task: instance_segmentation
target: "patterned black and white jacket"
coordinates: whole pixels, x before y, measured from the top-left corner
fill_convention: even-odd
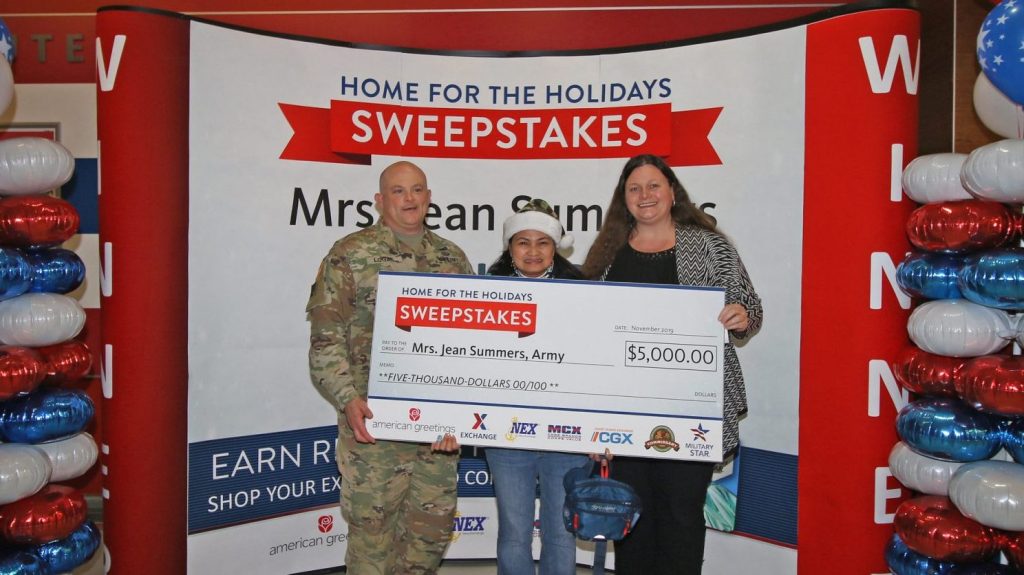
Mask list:
[[[679,285],[725,288],[725,304],[738,303],[748,311],[749,327],[745,332],[731,332],[732,339],[743,339],[759,329],[762,323],[763,313],[761,301],[736,250],[724,236],[699,226],[689,225],[677,226],[675,251],[677,276]],[[747,412],[747,403],[744,379],[734,344],[730,341],[724,345],[724,372],[723,455],[728,458],[739,445],[738,418]],[[607,268],[601,278],[609,273]]]

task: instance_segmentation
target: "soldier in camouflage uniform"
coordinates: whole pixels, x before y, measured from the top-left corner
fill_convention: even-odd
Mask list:
[[[374,196],[382,218],[375,225],[342,238],[334,244],[320,266],[306,310],[311,326],[309,361],[313,384],[339,411],[338,465],[342,475],[341,511],[349,526],[346,564],[349,575],[375,575],[435,573],[450,539],[456,502],[457,454],[456,438],[447,436],[432,445],[377,440],[367,431],[366,420],[373,417],[366,401],[378,272],[382,270],[471,274],[471,267],[462,249],[426,229],[423,222],[431,199],[423,170],[408,162],[397,162],[381,172],[379,193]]]

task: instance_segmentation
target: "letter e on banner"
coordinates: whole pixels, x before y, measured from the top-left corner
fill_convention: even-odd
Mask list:
[[[874,511],[874,520],[876,524],[891,524],[894,518],[895,512],[889,513],[887,510],[889,500],[896,499],[902,496],[903,490],[899,487],[892,489],[888,489],[888,483],[892,475],[888,467],[876,467],[875,472]]]

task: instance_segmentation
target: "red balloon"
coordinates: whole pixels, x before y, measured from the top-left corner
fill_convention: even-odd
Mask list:
[[[915,393],[924,395],[957,397],[958,393],[955,387],[955,375],[964,363],[963,359],[950,357],[929,353],[915,346],[908,346],[901,350],[891,366],[895,377],[902,386]]]
[[[46,376],[46,366],[39,354],[29,348],[17,346],[0,346],[0,400],[4,400],[17,395],[31,392],[41,383]]]
[[[81,492],[70,487],[53,484],[49,484],[36,494],[0,507],[0,537],[9,542],[21,545],[37,545],[65,538],[77,529],[87,518],[87,505]]]
[[[988,560],[1000,550],[999,531],[963,516],[948,497],[929,495],[906,500],[897,509],[894,521],[894,530],[911,550],[942,561],[967,562],[978,562]]]
[[[976,200],[967,200],[927,204],[916,209],[911,214],[906,225],[907,237],[913,245],[921,250],[958,253],[1001,246],[1007,244],[1016,234],[1016,215],[1003,204]]]
[[[1024,356],[988,355],[967,360],[957,375],[957,387],[963,399],[977,409],[1008,416],[1024,416]]]
[[[0,199],[0,244],[18,247],[34,247],[59,245],[75,234],[79,226],[79,215],[73,205],[64,200],[47,195],[31,195],[29,196],[11,196]]]
[[[69,340],[58,344],[42,347],[36,349],[47,364],[47,373],[43,383],[51,385],[59,385],[74,382],[86,375],[92,366],[93,357],[85,343],[77,340]]]

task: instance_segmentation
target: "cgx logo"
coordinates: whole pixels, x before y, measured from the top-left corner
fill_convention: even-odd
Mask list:
[[[623,444],[633,444],[632,439],[632,433],[613,432],[601,431],[595,431],[592,436],[591,441],[598,443]]]

